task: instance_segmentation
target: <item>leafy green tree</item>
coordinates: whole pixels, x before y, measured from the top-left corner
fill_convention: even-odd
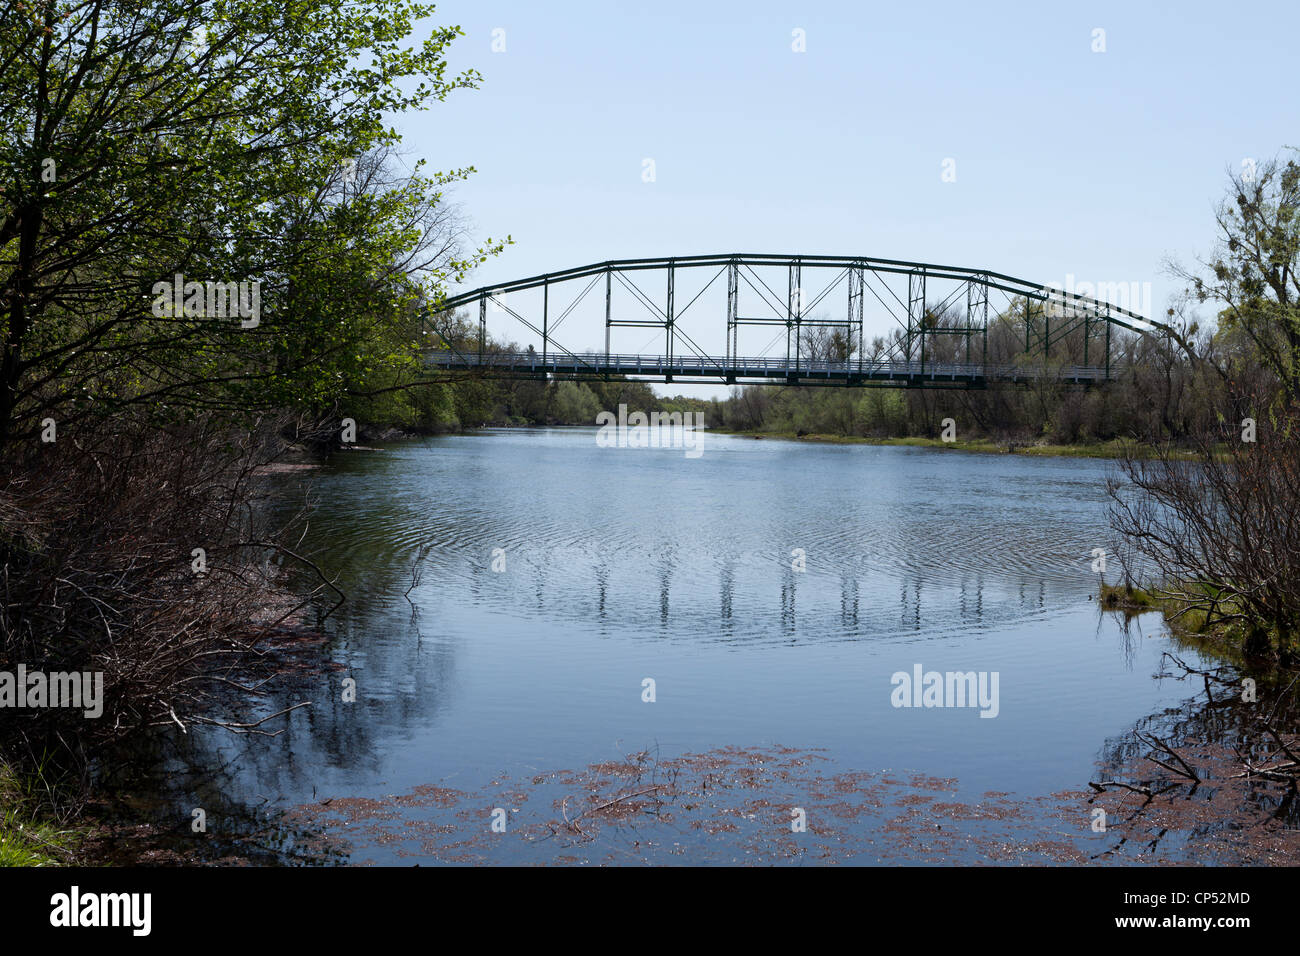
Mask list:
[[[132,3],[37,0],[0,11],[0,288],[0,442],[31,437],[47,415],[64,425],[130,405],[143,405],[164,416],[218,409],[249,411],[294,401],[321,408],[381,368],[412,361],[410,343],[372,334],[438,296],[440,286],[501,247],[491,241],[467,258],[436,241],[425,272],[405,267],[432,249],[422,228],[436,221],[444,187],[472,172],[471,168],[396,181],[371,176],[397,138],[388,118],[429,105],[478,82],[475,71],[449,75],[444,52],[460,30],[442,27],[412,45],[415,22],[435,12],[426,4],[379,0],[342,4],[325,0],[144,0]],[[244,282],[261,293],[256,323],[170,309],[157,287],[178,275],[198,283]]]
[[[562,381],[556,384],[552,405],[552,415],[561,422],[568,424],[595,424],[596,415],[602,410],[598,398],[586,384],[572,381]]]

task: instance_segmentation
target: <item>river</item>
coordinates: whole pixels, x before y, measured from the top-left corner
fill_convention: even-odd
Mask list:
[[[304,545],[349,597],[327,623],[329,671],[309,673],[263,702],[263,714],[308,699],[273,738],[198,731],[182,759],[167,762],[177,817],[204,806],[215,842],[281,858],[373,863],[808,860],[828,854],[856,862],[1016,861],[1041,852],[1047,833],[1072,847],[1046,859],[1067,862],[1106,857],[1116,841],[1089,827],[1091,808],[1073,797],[1124,754],[1132,730],[1190,710],[1199,682],[1174,679],[1163,656],[1173,645],[1154,615],[1126,621],[1098,609],[1094,548],[1109,552],[1108,581],[1118,574],[1105,508],[1109,462],[707,436],[697,458],[678,448],[601,448],[593,428],[502,430],[408,441],[341,455],[306,478],[284,478],[286,499],[308,484],[315,503]],[[895,706],[920,701],[894,675],[974,673],[994,698],[958,706]],[[948,814],[947,843],[918,841]],[[668,782],[695,795],[665,810]],[[1192,649],[1174,649],[1192,667],[1209,666]],[[737,764],[768,774],[738,784]],[[855,779],[862,784],[855,807],[841,806]],[[989,843],[1035,845],[999,856]],[[811,832],[791,830],[801,808]],[[714,771],[686,756],[712,754]]]

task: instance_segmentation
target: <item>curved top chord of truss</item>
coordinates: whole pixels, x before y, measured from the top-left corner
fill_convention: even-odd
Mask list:
[[[1008,294],[1091,312],[1097,319],[1143,334],[1173,332],[1168,326],[1117,305],[996,272],[937,264],[865,257],[847,257],[820,255],[724,254],[615,260],[606,261],[483,287],[447,298],[436,305],[439,310],[451,310],[506,293],[532,289],[560,282],[597,276],[609,271],[626,272],[645,270],[723,267],[734,264],[752,267],[791,266],[840,269],[863,269],[880,273],[974,282]]]

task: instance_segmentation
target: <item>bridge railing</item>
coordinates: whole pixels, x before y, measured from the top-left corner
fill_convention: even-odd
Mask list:
[[[927,380],[979,380],[1025,381],[1038,378],[1044,374],[1042,367],[1010,364],[946,363],[911,361],[850,361],[801,360],[796,363],[781,357],[652,356],[597,352],[549,354],[544,357],[538,352],[461,353],[450,350],[435,350],[430,353],[429,365],[450,369],[479,369],[562,374],[692,375],[750,378],[796,377],[801,379],[832,378],[923,378]],[[1113,367],[1071,365],[1048,368],[1048,376],[1063,381],[1101,381],[1119,370]]]

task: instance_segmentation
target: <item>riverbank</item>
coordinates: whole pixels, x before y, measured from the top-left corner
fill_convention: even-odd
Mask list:
[[[1031,442],[1020,440],[995,440],[986,438],[950,441],[921,437],[871,437],[824,434],[800,434],[795,432],[735,431],[720,429],[709,430],[745,438],[835,444],[857,444],[924,448],[985,454],[1010,454],[1043,457],[1115,459],[1135,450],[1142,456],[1154,454],[1154,450],[1147,446],[1120,440],[1092,443],[1058,444]],[[1175,457],[1191,460],[1195,457],[1190,453],[1176,453]]]
[[[1013,454],[1033,457],[1086,458],[1112,460],[1134,452],[1140,457],[1155,457],[1155,448],[1125,440],[1084,443],[1062,444],[1021,440],[997,440],[986,438],[948,441],[917,436],[903,437],[877,437],[779,431],[736,430],[710,426],[707,432],[752,439],[830,444],[851,444],[924,448],[982,454]],[[437,432],[405,429],[383,425],[362,425],[365,441],[391,442],[413,440],[444,434],[472,434],[486,429],[543,430],[559,428],[595,428],[594,422],[541,424],[495,423]],[[1177,450],[1172,456],[1179,460],[1195,460],[1196,454]]]
[[[1102,584],[1098,600],[1103,610],[1118,612],[1129,618],[1148,613],[1158,613],[1175,641],[1222,662],[1260,674],[1279,674],[1295,669],[1298,663],[1295,649],[1273,628],[1254,626],[1243,620],[1211,620],[1205,609],[1188,601],[1162,594],[1156,590],[1120,585]],[[1233,610],[1231,599],[1224,598],[1219,613],[1226,614]]]

